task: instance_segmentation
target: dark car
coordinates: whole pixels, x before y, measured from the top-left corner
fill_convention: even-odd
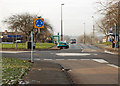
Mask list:
[[[58,48],[63,49],[64,48],[65,49],[69,48],[69,47],[68,43],[64,41],[60,41],[57,46]]]
[[[77,43],[76,42],[76,39],[71,39],[70,43],[73,44]]]

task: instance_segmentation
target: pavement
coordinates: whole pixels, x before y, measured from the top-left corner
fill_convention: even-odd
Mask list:
[[[28,74],[24,76],[23,80],[24,82],[22,83],[26,84],[30,84],[28,85],[33,84],[31,85],[36,84],[40,84],[38,85],[43,84],[55,84],[53,85],[57,84],[61,84],[69,86],[72,86],[72,82],[68,77],[68,75],[64,72],[66,71],[63,71],[61,66],[58,64],[53,62],[45,61],[36,61],[33,63],[33,67],[32,65],[31,70],[27,73]]]
[[[104,44],[94,44],[95,46],[107,51],[120,55],[120,50],[118,48],[114,49],[116,48],[111,48],[111,47]]]
[[[111,66],[107,66],[110,64],[105,62],[105,61],[101,63],[94,60],[87,59],[85,60],[69,60],[59,61],[61,60],[57,61],[59,60],[55,61],[54,59],[55,62],[60,64],[64,66],[65,69],[69,69],[71,70],[67,72],[71,75],[71,77],[73,80],[75,84],[98,84],[98,85],[99,86],[99,84],[103,84],[105,85],[102,86],[106,86],[105,84],[113,84],[113,85],[118,84],[118,68],[112,67],[112,64]]]

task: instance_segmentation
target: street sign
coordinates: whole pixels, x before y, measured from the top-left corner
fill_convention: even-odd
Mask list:
[[[44,19],[42,18],[35,18],[34,21],[34,28],[44,28]]]

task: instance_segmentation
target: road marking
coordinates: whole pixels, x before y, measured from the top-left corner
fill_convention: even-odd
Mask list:
[[[52,59],[42,59],[45,60],[54,60]]]
[[[93,55],[97,55],[99,54],[95,54]]]
[[[92,54],[84,53],[56,53],[56,55],[61,56],[83,56],[90,55]]]
[[[33,59],[36,60],[41,60],[39,59]]]
[[[120,67],[117,66],[113,64],[106,64],[109,66],[117,68],[120,68]]]
[[[0,53],[23,53],[30,52],[32,51],[0,51]],[[34,50],[33,52],[35,52]]]
[[[104,50],[106,51],[103,52],[111,54],[115,54],[115,53]]]
[[[101,63],[109,63],[103,59],[91,59],[94,61]]]
[[[79,59],[82,60],[92,60],[90,59]]]
[[[54,59],[57,60],[66,60],[64,59]]]
[[[69,60],[78,60],[76,59],[66,59]]]
[[[49,54],[53,54],[55,53],[51,53]]]

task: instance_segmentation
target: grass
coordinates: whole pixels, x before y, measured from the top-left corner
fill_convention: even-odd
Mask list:
[[[108,46],[112,46],[112,42],[103,42],[99,44],[104,44]],[[119,43],[119,48],[120,46],[120,41]]]
[[[3,57],[2,60],[2,65],[3,69],[2,76],[3,74],[2,79],[3,84],[17,84],[18,80],[23,78],[21,77],[24,75],[31,65],[31,63],[27,62],[28,61],[13,58],[7,58]]]
[[[47,49],[52,47],[56,45],[52,43],[36,43],[36,49]],[[16,43],[12,44],[2,44],[2,48],[5,49],[3,48],[11,49],[9,48],[15,49],[16,47]],[[27,49],[27,43],[17,43],[17,48],[20,49]]]

